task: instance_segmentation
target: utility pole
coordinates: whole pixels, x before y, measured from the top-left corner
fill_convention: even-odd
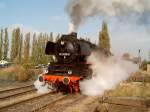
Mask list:
[[[139,49],[138,54],[139,67],[140,69],[141,61],[141,49]]]
[[[150,50],[149,48],[148,59],[150,62]]]

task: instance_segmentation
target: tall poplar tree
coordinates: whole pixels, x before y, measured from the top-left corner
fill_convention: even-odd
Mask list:
[[[3,57],[3,29],[1,29],[0,34],[0,61]]]
[[[17,61],[19,49],[20,37],[21,33],[20,32],[20,28],[17,28],[13,30],[12,34],[11,47],[11,55],[10,56],[12,61],[16,61]],[[16,59],[17,60],[15,60],[15,59]]]
[[[55,37],[55,42],[57,42],[59,40],[60,36],[60,34],[57,34],[56,39]]]
[[[13,61],[15,57],[15,54],[13,50],[14,50],[15,44],[15,34],[16,30],[15,28],[12,32],[11,45],[11,51],[10,55],[11,61]]]
[[[38,47],[37,45],[38,51],[38,63],[42,63],[42,59],[44,58],[43,55],[43,34],[41,32],[38,36]]]
[[[28,33],[25,35],[24,44],[24,54],[23,52],[24,59],[24,63],[28,63],[29,62],[30,48],[30,33]]]
[[[4,46],[3,49],[4,50],[3,53],[4,51],[3,55],[5,56],[3,56],[6,61],[8,54],[9,41],[8,38],[8,32],[6,27],[5,29],[5,33],[3,45]]]
[[[49,37],[49,41],[53,42],[53,32],[51,32]]]
[[[53,55],[46,55],[47,59],[47,63],[54,62],[54,60]],[[48,40],[49,41],[54,42],[53,33],[54,32],[51,32],[49,37]],[[59,39],[59,36],[56,38]]]
[[[19,61],[18,59],[20,65],[22,62],[22,53],[23,41],[23,34],[20,35],[19,50],[18,55]]]
[[[31,58],[31,60],[32,64],[36,64],[37,62],[37,50],[38,52],[37,47],[37,43],[36,34],[34,32],[33,36],[32,45]]]
[[[105,49],[110,52],[110,41],[108,32],[107,23],[105,22],[103,22],[102,27],[102,29],[99,34],[99,47],[103,49]]]

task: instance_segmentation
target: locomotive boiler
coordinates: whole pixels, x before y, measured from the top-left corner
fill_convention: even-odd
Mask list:
[[[77,37],[77,33],[73,33],[75,32],[72,33],[67,35],[62,35],[60,39],[55,43],[48,41],[46,46],[45,53],[48,55],[53,55],[56,57],[57,61],[57,62],[50,63],[50,64],[48,67],[48,71],[41,76],[39,78],[40,81],[43,81],[49,85],[52,90],[70,93],[77,92],[79,92],[80,91],[79,82],[80,81],[84,79],[88,79],[92,77],[92,71],[90,68],[90,64],[86,62],[86,58],[91,54],[92,50],[96,49],[97,48],[95,44],[93,44],[90,42],[83,39],[78,39]]]
[[[89,56],[91,52],[95,47],[96,49],[96,45],[93,44],[89,42],[84,40],[85,39],[77,39],[77,33],[73,33],[75,32],[72,33],[68,35],[62,35],[60,39],[55,43],[49,41],[48,43],[47,41],[46,51],[45,49],[46,54],[51,55],[55,55],[58,61],[58,63],[64,64],[77,63],[84,62],[87,56]]]

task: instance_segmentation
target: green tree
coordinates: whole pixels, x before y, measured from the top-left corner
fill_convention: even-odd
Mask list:
[[[47,62],[46,60],[47,63],[54,62],[54,60],[53,55],[46,55]],[[49,37],[48,41],[54,42],[53,33],[54,32],[51,32]],[[58,40],[60,36],[58,35],[56,40]],[[46,43],[47,43],[47,42],[46,41]]]
[[[55,41],[56,42],[59,40],[60,36],[60,34],[57,34]]]
[[[33,63],[34,65],[38,63],[36,63],[37,61],[37,54],[38,52],[37,47],[37,43],[36,34],[34,32],[33,36],[32,45],[31,58],[32,65]]]
[[[53,42],[53,32],[50,33],[49,41]]]
[[[36,49],[38,49],[38,53],[36,50],[37,55],[36,53],[37,57],[36,58],[38,64],[42,62],[40,62],[42,55],[42,49],[41,51],[42,44],[41,46],[42,33],[41,33],[37,36],[37,40]]]
[[[147,64],[150,64],[150,61],[145,60],[144,59],[140,65],[140,69],[143,70],[147,70]]]
[[[15,57],[15,53],[13,52],[15,45],[15,34],[16,30],[15,28],[12,32],[11,47],[11,52],[10,57],[12,61],[13,61]]]
[[[30,51],[30,33],[28,33],[25,35],[24,44],[24,51],[23,55],[24,57],[24,63],[28,63],[29,61],[29,57],[30,53],[29,55]]]
[[[18,55],[19,61],[18,59],[20,65],[22,62],[22,53],[23,41],[23,34],[20,35],[19,50]]]
[[[38,46],[39,44],[38,48],[39,52],[38,53],[38,58],[39,56],[38,61],[40,63],[45,63],[46,58],[45,57],[45,40],[46,38],[41,32],[38,37]]]
[[[2,52],[3,48],[2,49],[3,45],[3,29],[1,29],[0,36],[0,61],[2,59],[3,55],[3,50]]]
[[[18,56],[19,48],[20,41],[20,37],[21,33],[20,32],[20,28],[17,28],[13,30],[12,34],[11,47],[11,55],[10,56],[12,61],[18,61],[18,58],[17,60]]]
[[[46,64],[52,61],[52,56],[48,55],[45,54],[45,49],[47,41],[53,41],[51,40],[50,39],[47,35],[40,33],[37,37],[37,44],[36,49],[38,49],[37,56],[36,55],[37,62],[36,60],[37,64],[42,63],[42,64]]]
[[[105,22],[103,22],[102,27],[102,29],[99,34],[99,47],[103,49],[107,49],[105,50],[110,51],[110,41],[108,32],[107,23]]]
[[[148,56],[149,62],[150,60],[150,50],[149,48]]]
[[[9,42],[8,37],[8,32],[6,27],[5,29],[5,33],[3,45],[4,47],[3,51],[4,49],[4,57],[3,55],[4,59],[7,59],[8,53]]]

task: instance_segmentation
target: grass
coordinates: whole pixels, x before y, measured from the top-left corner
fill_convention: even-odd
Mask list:
[[[133,82],[129,83],[123,83],[118,86],[118,88],[117,86],[115,90],[112,90],[111,93],[110,91],[108,95],[110,96],[125,97],[150,97],[150,83],[142,83],[140,82],[136,83],[138,82],[134,83],[136,82]]]
[[[120,83],[114,90],[112,90],[105,92],[106,96],[111,96],[126,97],[150,97],[150,82],[122,82],[124,83]],[[150,76],[150,72],[149,74],[148,72],[139,70],[140,71],[138,71],[131,76],[143,76],[141,77],[146,76]]]
[[[40,72],[42,71],[36,72],[34,71],[36,70],[27,69],[19,65],[15,65],[7,68],[1,69],[0,70],[0,80],[11,81],[22,81],[20,82],[25,81],[26,81],[30,79],[35,79],[33,78],[39,74],[39,72],[42,73]]]
[[[141,74],[148,76],[150,76],[150,71],[140,71]]]

